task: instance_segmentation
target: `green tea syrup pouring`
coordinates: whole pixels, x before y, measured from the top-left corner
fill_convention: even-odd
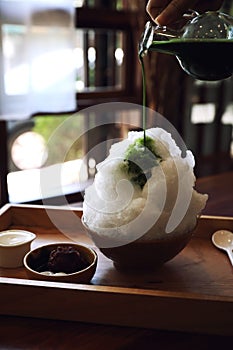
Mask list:
[[[233,17],[223,13],[219,12],[210,11],[200,15],[194,11],[189,11],[191,12],[183,16],[187,18],[186,24],[181,29],[177,30],[171,29],[166,27],[156,26],[150,22],[146,23],[145,29],[139,44],[139,49],[138,53],[142,68],[143,92],[143,116],[144,146],[146,142],[146,85],[145,70],[143,58],[149,50],[168,54],[175,55],[180,65],[185,72],[198,80],[211,81],[215,81],[229,78],[233,73]]]

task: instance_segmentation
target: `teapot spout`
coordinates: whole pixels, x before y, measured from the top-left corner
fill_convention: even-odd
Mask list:
[[[142,57],[147,54],[148,50],[153,42],[154,28],[153,24],[149,21],[148,21],[145,26],[145,28],[140,41],[139,44],[139,49],[138,51],[139,57]]]
[[[142,57],[147,54],[147,53],[151,46],[154,40],[155,41],[167,41],[176,38],[176,39],[180,38],[182,35],[181,31],[171,29],[165,26],[158,26],[160,25],[155,26],[154,24],[149,21],[145,24],[145,29],[142,35],[141,41],[139,43],[139,50],[138,52],[140,57]]]

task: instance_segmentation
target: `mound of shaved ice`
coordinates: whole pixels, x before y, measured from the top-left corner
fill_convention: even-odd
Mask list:
[[[86,189],[83,206],[83,220],[90,230],[96,233],[95,242],[99,247],[115,246],[129,243],[136,240],[149,240],[162,239],[174,234],[182,234],[193,229],[196,224],[198,216],[205,206],[208,196],[199,193],[194,189],[195,179],[193,170],[195,163],[191,151],[186,150],[186,156],[182,157],[180,148],[176,144],[169,133],[159,127],[146,130],[146,135],[150,142],[149,159],[145,167],[150,164],[151,168],[142,169],[147,179],[141,184],[128,167],[127,155],[132,153],[132,147],[136,149],[135,162],[141,165],[137,152],[141,152],[141,148],[144,132],[128,132],[128,138],[115,144],[111,147],[109,155],[103,162],[98,164],[93,184]]]

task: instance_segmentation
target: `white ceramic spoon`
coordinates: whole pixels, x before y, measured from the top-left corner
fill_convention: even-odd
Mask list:
[[[229,258],[232,265],[233,267],[233,234],[231,231],[225,230],[217,230],[212,236],[212,241],[214,245],[218,248],[225,250],[227,253]]]

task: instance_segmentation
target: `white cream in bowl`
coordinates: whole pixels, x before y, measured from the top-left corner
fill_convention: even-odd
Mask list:
[[[36,238],[36,235],[30,231],[14,229],[15,230],[8,230],[0,232],[0,267],[9,268],[15,268],[23,266],[23,259],[25,255],[30,249],[30,245],[32,241]]]

